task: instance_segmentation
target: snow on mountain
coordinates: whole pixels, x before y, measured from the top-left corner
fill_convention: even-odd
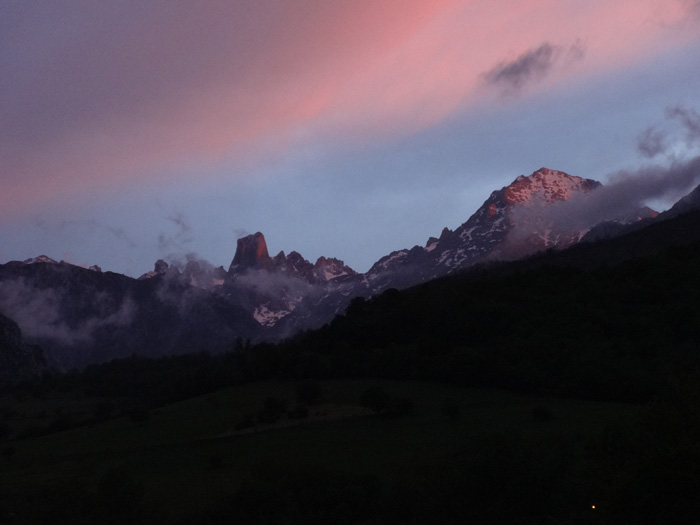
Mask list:
[[[36,257],[27,259],[21,262],[22,265],[45,264],[54,264],[52,265],[67,264],[73,266],[69,263],[62,261],[60,263],[53,259],[45,255],[41,255]],[[90,265],[87,269],[99,273],[103,272],[102,271],[101,267],[97,265]]]
[[[578,242],[590,227],[567,217],[567,202],[575,199],[578,206],[593,192],[602,186],[599,182],[543,167],[528,176],[520,175],[511,184],[493,192],[476,212],[464,223],[454,230],[445,227],[439,237],[430,237],[425,245],[394,251],[379,259],[367,273],[353,276],[327,288],[327,292],[315,301],[307,301],[279,320],[274,326],[280,336],[304,328],[318,326],[331,320],[335,314],[342,313],[351,299],[357,296],[370,297],[390,288],[404,288],[481,263],[518,259],[546,249],[562,249]],[[619,222],[632,222],[657,213],[649,209],[641,209],[634,216],[618,218]]]
[[[584,232],[556,224],[546,212],[547,208],[555,203],[568,200],[574,196],[586,195],[600,186],[599,182],[569,175],[560,171],[542,168],[529,176],[520,175],[510,185],[493,192],[480,208],[452,234],[442,236],[436,249],[440,254],[438,265],[452,270],[484,260],[514,259],[551,247],[563,248],[579,240]]]
[[[314,265],[314,276],[319,281],[330,281],[342,277],[358,275],[358,274],[341,260],[334,258],[319,257]]]
[[[266,305],[260,305],[254,310],[253,316],[255,319],[261,326],[270,327],[274,326],[278,321],[290,313],[293,310],[272,310]]]
[[[27,265],[41,263],[54,264],[58,264],[58,262],[45,255],[40,255],[40,256],[24,260],[21,264]]]
[[[273,326],[292,312],[305,300],[313,301],[342,285],[343,281],[358,275],[340,259],[321,257],[313,264],[296,251],[292,251],[287,255],[282,251],[273,257],[269,256],[266,240],[261,232],[238,239],[236,252],[222,287],[222,293],[243,298],[253,312],[253,316],[260,325],[268,328]]]
[[[566,201],[573,195],[582,192],[586,193],[600,186],[602,183],[589,179],[585,179],[569,175],[563,172],[546,168],[541,168],[529,176],[520,175],[510,185],[493,194],[503,193],[503,200],[508,204],[518,204],[529,206],[539,202],[552,203],[556,201]]]
[[[132,350],[146,341],[151,351],[166,352],[176,348],[202,344],[219,345],[228,334],[254,339],[278,339],[303,329],[319,327],[346,309],[350,301],[357,296],[370,297],[390,288],[404,288],[482,263],[517,259],[545,249],[560,249],[580,241],[587,230],[596,231],[567,218],[569,201],[580,204],[601,186],[599,182],[569,175],[560,171],[543,168],[528,176],[520,175],[511,184],[493,192],[468,220],[455,229],[444,228],[438,237],[430,237],[425,245],[394,251],[379,259],[366,274],[358,274],[339,259],[320,257],[313,264],[296,251],[270,256],[264,235],[260,232],[238,239],[235,254],[227,271],[200,260],[189,259],[186,264],[157,261],[153,270],[134,280],[108,272],[101,274],[96,266],[89,272],[42,255],[33,259],[0,265],[0,285],[23,295],[11,304],[18,322],[26,319],[27,302],[47,307],[47,298],[55,300],[56,308],[48,313],[49,325],[57,331],[67,325],[59,310],[67,308],[72,312],[70,334],[85,332],[99,339],[100,345],[69,346],[65,339],[56,343],[44,337],[50,352],[70,356],[75,351],[85,352],[84,357],[69,357],[79,363],[104,359]],[[597,228],[604,235],[620,230],[621,225],[657,215],[653,210],[644,207],[630,217],[620,217]],[[126,330],[110,321],[125,303],[130,308],[129,326],[139,326],[138,330]],[[56,282],[51,291],[28,289],[42,273],[56,275]],[[699,189],[674,208],[678,212],[697,205]],[[83,302],[69,300],[74,289],[80,292]],[[36,327],[26,323],[28,334],[37,334]],[[160,326],[158,335],[151,334],[151,326]]]
[[[493,192],[478,210],[464,223],[453,231],[445,227],[439,238],[431,237],[425,246],[393,252],[377,261],[367,274],[367,282],[380,282],[382,287],[413,284],[485,261],[514,259],[551,247],[563,248],[577,242],[585,232],[580,230],[572,230],[556,223],[545,211],[553,204],[565,201],[575,196],[585,195],[599,187],[599,182],[569,175],[564,172],[542,168],[529,176],[520,175],[509,185]]]

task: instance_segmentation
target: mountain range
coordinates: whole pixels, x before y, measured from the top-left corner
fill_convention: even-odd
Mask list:
[[[539,252],[553,250],[564,258],[571,250],[561,251],[641,230],[697,208],[700,203],[700,189],[695,190],[662,215],[646,207],[611,220],[587,222],[570,220],[567,205],[575,202],[579,207],[604,189],[602,183],[543,168],[527,176],[520,175],[509,185],[493,192],[477,211],[453,231],[447,228],[421,246],[392,252],[379,259],[366,273],[358,273],[336,258],[319,257],[314,264],[295,251],[270,256],[264,235],[260,232],[238,239],[235,254],[228,269],[199,260],[190,260],[181,268],[159,259],[152,270],[137,279],[92,267],[86,269],[44,256],[24,261],[14,261],[0,265],[0,370],[2,377],[11,378],[38,371],[48,366],[64,370],[135,354],[153,356],[202,351],[219,352],[232,348],[235,341],[278,340],[303,330],[320,327],[344,311],[354,297],[372,297],[390,288],[405,288],[466,269],[528,258]]]

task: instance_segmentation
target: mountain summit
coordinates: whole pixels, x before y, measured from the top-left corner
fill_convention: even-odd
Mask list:
[[[566,248],[597,229],[573,219],[571,211],[595,202],[590,196],[601,190],[601,183],[543,167],[528,176],[521,175],[499,190],[493,191],[476,212],[454,231],[447,228],[424,245],[393,252],[379,259],[366,274],[358,274],[338,259],[319,257],[314,264],[295,251],[270,256],[264,235],[260,232],[240,238],[229,270],[189,257],[185,266],[158,261],[152,270],[137,280],[109,272],[99,273],[44,257],[0,265],[0,309],[19,324],[29,342],[41,344],[50,360],[70,368],[135,353],[163,355],[195,348],[207,348],[214,351],[227,347],[235,337],[253,340],[276,339],[322,325],[344,311],[355,296],[372,297],[389,288],[405,288],[482,263],[518,259],[542,250]],[[601,236],[622,224],[643,224],[642,218],[656,214],[648,209],[605,223]],[[679,213],[698,204],[698,189],[671,210]]]
[[[600,182],[590,179],[573,176],[561,171],[553,170],[543,167],[528,176],[520,175],[508,186],[493,192],[486,204],[496,198],[510,205],[521,204],[525,205],[538,201],[551,204],[556,201],[566,201],[573,195],[581,192],[586,193],[601,186]]]
[[[547,211],[554,204],[568,200],[575,196],[585,196],[602,185],[598,181],[569,175],[560,171],[542,168],[528,176],[520,175],[511,184],[493,192],[477,211],[464,223],[455,230],[444,229],[439,238],[431,237],[425,246],[394,252],[379,260],[370,270],[369,275],[385,286],[399,286],[422,281],[485,261],[515,259],[550,247],[564,248],[579,240],[586,231],[572,230],[554,222]],[[382,277],[382,274],[394,274],[391,278]]]
[[[580,240],[585,231],[557,221],[551,214],[552,206],[569,200],[574,197],[584,197],[601,186],[600,182],[570,175],[561,171],[541,168],[529,176],[520,175],[509,185],[494,192],[468,221],[457,229],[451,244],[445,243],[448,250],[452,250],[444,262],[450,267],[459,267],[471,263],[474,259],[507,260],[518,258],[549,248],[564,248]],[[460,252],[460,248],[467,250]]]
[[[237,248],[232,262],[229,268],[229,273],[240,271],[251,268],[269,269],[272,265],[272,261],[269,255],[264,235],[260,232],[256,232],[255,234],[246,236],[238,239],[237,244]]]

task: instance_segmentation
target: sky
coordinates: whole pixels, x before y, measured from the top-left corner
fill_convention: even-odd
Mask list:
[[[295,250],[313,263],[319,256],[336,257],[361,273],[392,250],[409,248],[468,220],[490,193],[544,166],[599,181],[615,189],[616,202],[629,197],[663,210],[696,183],[700,138],[700,5],[697,0],[128,0],[113,2],[86,0],[0,0],[0,263],[41,255],[136,277],[152,269],[157,258],[177,264],[194,257],[229,268],[239,237],[261,231],[272,255]]]

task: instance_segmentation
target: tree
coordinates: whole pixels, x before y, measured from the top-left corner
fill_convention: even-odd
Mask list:
[[[372,386],[365,390],[360,399],[360,405],[371,409],[376,413],[382,412],[389,407],[391,400],[391,396],[379,386]]]
[[[302,405],[312,405],[317,403],[321,397],[322,392],[320,384],[316,381],[305,381],[298,384],[296,388],[296,392],[297,402]]]
[[[442,413],[446,416],[451,420],[456,420],[460,416],[461,410],[460,403],[454,398],[448,398],[443,401],[441,409]]]

